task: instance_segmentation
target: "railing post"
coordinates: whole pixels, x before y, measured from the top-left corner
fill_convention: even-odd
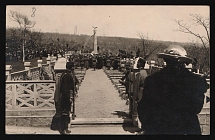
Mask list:
[[[34,87],[33,90],[34,90],[33,92],[34,96],[33,94],[34,98],[34,108],[38,107],[37,106],[37,94],[36,83],[34,83],[33,86]]]
[[[12,98],[12,109],[15,109],[16,107],[16,93],[17,95],[16,88],[16,84],[12,84],[12,96],[11,94]]]
[[[42,60],[37,60],[38,66],[38,67],[42,67]]]
[[[28,77],[31,77],[31,71],[30,70],[31,62],[24,62],[25,70],[28,70]]]
[[[10,65],[6,65],[6,74],[5,72],[6,76],[6,81],[11,81],[11,74],[12,66]]]
[[[42,69],[42,60],[37,60],[38,65],[39,69],[39,73],[41,77]]]

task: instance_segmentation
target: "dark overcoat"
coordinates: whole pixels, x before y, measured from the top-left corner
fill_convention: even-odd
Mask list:
[[[51,127],[49,127],[53,130],[59,130],[64,129],[64,127],[66,126],[62,125],[62,120],[63,122],[65,121],[67,125],[68,122],[69,124],[70,119],[69,115],[71,111],[71,103],[70,99],[72,94],[71,95],[71,91],[72,89],[74,95],[74,84],[73,75],[70,73],[64,73],[64,72],[60,75],[59,79],[56,80],[56,87],[55,94],[54,98],[56,111],[55,115],[54,115],[52,120]],[[65,118],[66,120],[64,120]]]
[[[197,114],[200,113],[204,103],[204,94],[207,90],[207,83],[205,79],[199,76],[192,73],[186,69],[179,70],[174,68],[167,67],[149,76],[145,79],[143,93],[142,98],[138,105],[138,113],[140,121],[142,124],[142,129],[144,129],[146,134],[197,134],[201,134],[200,126]]]

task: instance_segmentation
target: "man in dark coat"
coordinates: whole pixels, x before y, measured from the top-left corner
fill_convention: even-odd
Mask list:
[[[140,101],[142,97],[143,87],[145,79],[148,75],[145,69],[144,69],[146,61],[145,59],[141,58],[140,57],[137,63],[137,67],[140,71],[136,74],[136,84],[137,82],[136,86],[138,94],[137,98],[134,100],[139,101]]]
[[[86,56],[84,56],[84,61],[85,67],[88,71],[89,67],[89,58],[86,54]]]
[[[97,62],[97,58],[94,56],[92,60],[93,69],[95,70],[96,68]]]
[[[72,73],[74,66],[74,62],[67,62],[66,65],[67,71],[63,72],[60,76],[59,81],[56,81],[56,89],[54,98],[55,102],[56,112],[55,116],[54,116],[52,121],[51,128],[53,130],[57,130],[61,133],[59,134],[64,134],[71,133],[71,131],[67,129],[70,122],[71,104],[72,100],[71,99],[73,95],[75,92],[75,78],[73,74]]]
[[[171,45],[162,53],[158,54],[158,57],[163,58],[166,63],[168,65],[161,70],[152,74],[145,79],[143,93],[142,98],[138,105],[138,113],[141,124],[145,134],[178,134],[183,135],[194,134],[201,135],[201,131],[199,122],[197,114],[201,112],[204,102],[204,94],[207,90],[207,83],[205,79],[199,76],[194,74],[185,68],[185,64],[191,63],[192,61],[187,55],[186,51],[181,46],[175,45]]]

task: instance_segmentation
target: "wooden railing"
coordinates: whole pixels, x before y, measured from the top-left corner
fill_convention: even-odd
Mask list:
[[[6,100],[5,104],[6,106],[6,110],[17,110],[22,109],[20,110],[27,109],[54,109],[54,97],[55,85],[55,81],[47,80],[38,81],[36,80],[32,80],[28,81],[6,81],[6,88],[5,86],[6,92]]]

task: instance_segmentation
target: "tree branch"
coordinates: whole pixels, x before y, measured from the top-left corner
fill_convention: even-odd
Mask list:
[[[180,22],[182,21],[176,21],[179,26],[179,30],[178,31],[186,33],[191,34],[195,36],[200,39],[202,43],[204,48],[206,48],[206,47],[205,43],[203,39],[200,35],[195,33],[191,31],[189,27],[186,27],[186,25],[184,25]]]

